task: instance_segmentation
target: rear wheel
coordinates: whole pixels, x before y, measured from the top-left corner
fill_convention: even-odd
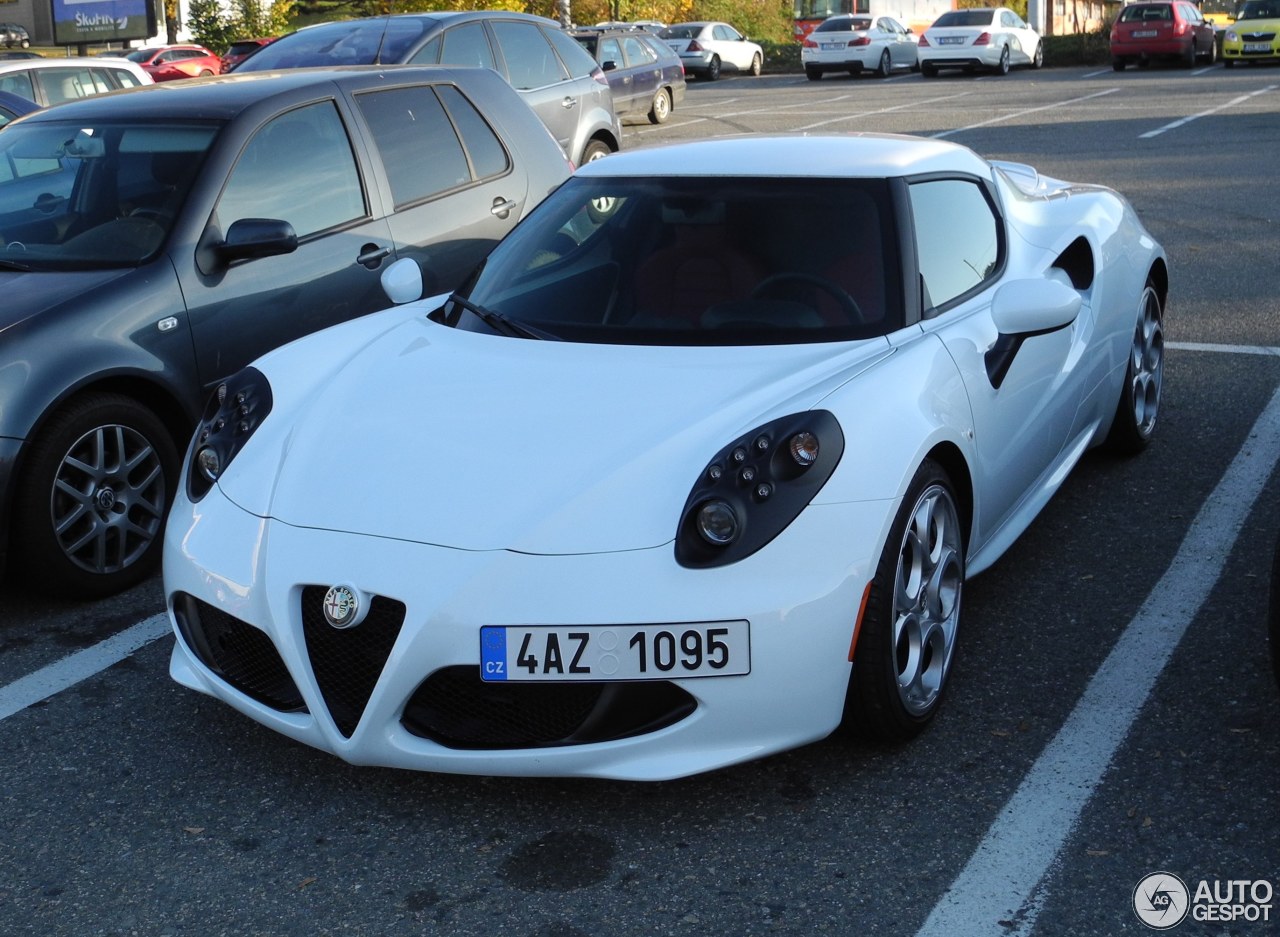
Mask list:
[[[932,64],[926,63],[921,63],[920,67],[922,75],[927,78],[936,78],[938,75],[938,68]]]
[[[1008,74],[1010,70],[1010,52],[1007,44],[1001,48],[999,59],[997,64],[993,70],[995,74],[1003,76]]]
[[[1209,48],[1204,57],[1204,61],[1209,65],[1215,64],[1217,60],[1217,47],[1216,40],[1212,40],[1209,45]]]
[[[612,152],[608,145],[602,141],[594,139],[588,143],[583,152],[581,165],[609,156]]]
[[[1195,42],[1193,36],[1181,56],[1181,65],[1186,68],[1194,68],[1196,61]]]
[[[671,100],[670,93],[665,87],[657,91],[652,102],[648,117],[649,121],[653,124],[662,124],[668,119],[671,111]]]
[[[954,657],[965,574],[965,547],[957,501],[950,479],[940,465],[926,460],[918,470],[897,513],[868,594],[845,706],[846,722],[855,733],[876,741],[905,742],[920,733],[937,713]]]
[[[1032,67],[1035,69],[1039,69],[1043,67],[1044,61],[1044,51],[1042,42],[1038,42],[1032,60]]]
[[[1231,59],[1224,59],[1223,64],[1225,69],[1230,69],[1234,67],[1235,61]]]
[[[77,399],[49,419],[32,446],[19,483],[15,521],[19,561],[35,583],[48,590],[83,597],[99,597],[122,591],[150,575],[159,565],[164,520],[174,492],[178,470],[178,453],[166,427],[155,414],[131,398],[116,394],[89,394]]]
[[[1126,62],[1122,59],[1113,59],[1112,66],[1114,71],[1120,72],[1124,70],[1126,66]]]
[[[892,68],[890,52],[886,49],[882,53],[876,73],[877,77],[886,78],[890,75]]]
[[[758,77],[762,72],[762,56],[757,53],[753,57],[750,67],[750,75]]]
[[[1161,300],[1152,282],[1148,280],[1140,300],[1137,320],[1133,335],[1125,377],[1112,426],[1106,441],[1107,447],[1120,454],[1136,454],[1148,446],[1157,421],[1162,387],[1164,343]]]
[[[708,81],[716,81],[720,75],[721,69],[721,59],[717,56],[713,56],[704,75]]]
[[[823,74],[819,69],[807,68],[805,72],[807,79],[811,81],[818,81],[822,79]]]

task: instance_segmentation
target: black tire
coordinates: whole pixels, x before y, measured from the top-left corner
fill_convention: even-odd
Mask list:
[[[655,93],[648,116],[649,122],[656,125],[665,123],[669,117],[672,106],[670,93],[668,89],[662,88]]]
[[[749,69],[750,73],[753,77],[757,77],[761,75],[762,71],[762,56],[759,54],[754,55]]]
[[[1114,71],[1119,72],[1124,71],[1127,63],[1122,59],[1114,59],[1112,62],[1112,67]]]
[[[1038,42],[1036,48],[1035,52],[1032,57],[1032,68],[1037,70],[1042,68],[1044,63],[1044,50],[1042,42]]]
[[[997,65],[993,68],[993,73],[997,75],[1004,76],[1008,74],[1010,70],[1010,53],[1008,45],[1002,47]]]
[[[955,655],[965,571],[965,539],[958,502],[948,474],[936,463],[927,460],[917,470],[894,520],[872,582],[863,615],[845,706],[845,724],[855,734],[870,741],[900,743],[915,737],[932,721],[942,702]]]
[[[1197,57],[1195,47],[1194,37],[1193,36],[1186,49],[1181,55],[1180,65],[1185,68],[1194,68]]]
[[[1217,63],[1217,45],[1216,40],[1211,42],[1208,51],[1204,56],[1204,60],[1206,64],[1211,66]]]
[[[887,78],[891,74],[892,66],[890,53],[886,48],[882,53],[876,73],[877,77],[882,78]]]
[[[937,67],[928,63],[921,63],[920,67],[922,75],[927,78],[936,78],[939,72]]]
[[[1108,449],[1120,455],[1135,455],[1147,447],[1157,424],[1162,386],[1164,341],[1163,334],[1163,311],[1159,295],[1149,279],[1141,297],[1125,376],[1113,422],[1105,444]]]
[[[823,72],[817,69],[806,69],[805,72],[807,79],[811,81],[817,81],[821,80],[823,76]]]
[[[157,569],[161,557],[164,523],[177,484],[179,456],[166,425],[153,413],[134,399],[114,393],[93,393],[77,398],[51,417],[32,444],[19,479],[13,553],[32,583],[45,590],[78,597],[99,597],[117,593],[145,579]]]
[[[705,73],[706,80],[710,81],[714,81],[719,78],[721,71],[721,59],[717,56],[713,56]]]
[[[1227,58],[1223,60],[1223,65],[1225,69],[1230,69],[1234,68],[1235,64],[1235,60]]]
[[[584,149],[580,165],[584,165],[597,159],[603,158],[610,155],[614,151],[603,141],[596,139],[589,141]]]

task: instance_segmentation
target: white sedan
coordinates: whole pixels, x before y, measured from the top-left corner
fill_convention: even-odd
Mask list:
[[[940,69],[989,70],[999,75],[1007,74],[1011,67],[1024,65],[1039,69],[1045,59],[1040,35],[1009,8],[970,8],[945,12],[921,35],[918,45],[918,57],[921,70],[926,77],[936,77]]]
[[[711,80],[716,80],[724,68],[759,76],[763,66],[763,48],[750,41],[729,24],[721,22],[687,22],[671,25],[662,30],[659,35],[679,56],[686,72]]]
[[[417,300],[422,278],[411,260],[383,274],[390,295],[406,304],[325,330],[267,355],[216,390],[190,448],[165,539],[165,592],[176,635],[171,676],[279,732],[354,763],[457,773],[663,779],[714,769],[818,740],[846,722],[859,737],[900,743],[922,732],[940,709],[961,631],[964,584],[1007,551],[1093,445],[1133,454],[1145,448],[1157,422],[1163,373],[1163,320],[1170,275],[1165,254],[1124,199],[1108,189],[1047,179],[1024,165],[991,163],[950,142],[875,135],[747,137],[637,150],[584,165],[501,242],[460,292]],[[814,238],[814,219],[843,218]]]
[[[888,77],[895,68],[917,69],[917,39],[912,31],[890,16],[874,17],[863,15],[837,15],[824,20],[802,41],[801,58],[807,78],[820,81],[824,73],[838,71],[858,75],[864,70],[874,71],[878,77]]]

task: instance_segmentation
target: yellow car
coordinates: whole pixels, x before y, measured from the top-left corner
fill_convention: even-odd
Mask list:
[[[1239,61],[1280,61],[1280,0],[1245,0],[1238,10],[1235,22],[1226,29],[1223,39],[1222,54],[1225,67],[1231,68]]]

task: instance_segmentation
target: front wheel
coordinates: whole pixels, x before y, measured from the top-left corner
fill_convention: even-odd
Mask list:
[[[121,591],[148,577],[159,565],[164,521],[175,490],[179,456],[167,429],[156,415],[130,397],[102,393],[79,397],[49,420],[32,445],[18,487],[18,508],[15,515],[19,562],[38,587],[80,597],[101,597]]]
[[[749,68],[750,74],[754,77],[760,76],[762,72],[762,56],[758,53],[754,55]]]
[[[880,742],[906,742],[917,735],[933,720],[941,702],[955,653],[965,575],[965,539],[954,489],[948,476],[939,464],[926,460],[916,472],[896,516],[870,586],[857,643],[845,708],[846,723],[858,735]]]
[[[1164,343],[1161,300],[1152,283],[1148,281],[1140,298],[1138,316],[1133,335],[1125,377],[1112,426],[1106,441],[1107,448],[1121,454],[1135,454],[1143,450],[1149,443],[1157,422],[1162,387]]]

